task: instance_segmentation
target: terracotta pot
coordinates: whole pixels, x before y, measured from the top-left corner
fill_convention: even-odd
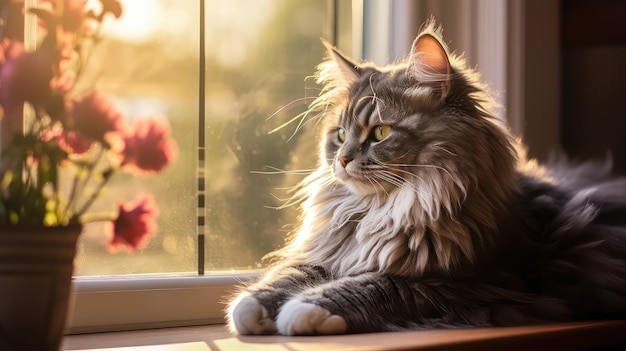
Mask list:
[[[81,232],[81,226],[61,227],[11,226],[0,225],[0,350],[30,350],[57,351],[60,346],[64,330],[70,298],[72,272],[77,240]]]

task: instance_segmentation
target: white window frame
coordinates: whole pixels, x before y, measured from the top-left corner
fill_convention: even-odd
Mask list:
[[[68,319],[67,334],[113,331],[224,323],[224,303],[227,297],[235,293],[239,285],[257,278],[258,272],[201,276],[149,276],[138,278],[110,278],[104,279],[78,278],[74,280],[73,306]]]
[[[467,59],[483,73],[483,78],[491,83],[493,89],[502,94],[499,99],[507,108],[504,112],[515,133],[533,133],[538,122],[532,119],[536,110],[552,112],[552,116],[540,122],[548,121],[548,128],[541,128],[542,138],[551,140],[548,146],[558,145],[558,96],[549,102],[528,89],[528,84],[540,74],[543,84],[553,87],[558,86],[558,0],[543,1],[541,6],[522,0],[505,1],[495,0],[476,0],[471,2],[463,0],[352,0],[353,56],[383,64],[407,54],[411,42],[423,20],[433,14],[439,19],[454,18],[458,28],[445,27],[445,34],[453,34],[452,46],[459,50],[473,53]],[[67,334],[206,324],[224,323],[224,311],[226,298],[235,293],[239,284],[259,276],[259,272],[242,272],[233,274],[227,273],[202,276],[148,276],[135,279],[120,277],[102,279],[74,278],[73,308],[68,319]],[[527,25],[539,13],[554,25],[541,33],[544,45],[540,48],[531,44],[538,31],[529,31]],[[541,65],[527,63],[527,57],[537,58],[542,57]],[[544,152],[545,145],[538,145],[538,151]]]

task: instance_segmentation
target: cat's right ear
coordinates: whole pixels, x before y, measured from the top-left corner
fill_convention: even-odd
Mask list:
[[[361,74],[361,70],[357,64],[343,54],[336,48],[326,41],[327,40],[322,39],[322,42],[328,51],[329,61],[333,62],[336,66],[336,72],[335,78],[341,79],[345,85],[349,85],[359,79]]]
[[[445,98],[449,93],[451,85],[451,67],[446,47],[442,42],[440,36],[440,30],[434,30],[434,22],[431,22],[426,30],[416,38],[412,46],[412,51],[410,61],[410,66],[412,70],[421,82],[432,86],[440,94],[441,98]]]

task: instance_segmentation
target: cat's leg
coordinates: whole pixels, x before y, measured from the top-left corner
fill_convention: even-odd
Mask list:
[[[228,318],[231,331],[244,335],[276,334],[277,330],[275,324],[275,319],[281,306],[294,295],[301,292],[307,288],[323,283],[328,279],[326,273],[321,267],[303,266],[296,266],[292,267],[278,267],[269,272],[261,281],[245,288],[228,306]]]
[[[324,303],[318,304],[317,301],[309,300],[304,293],[303,296],[293,298],[283,305],[276,321],[278,333],[285,335],[326,335],[343,334],[348,332],[348,326],[345,318],[338,314],[333,314],[329,308],[323,307]]]
[[[395,300],[402,297],[401,293],[388,283],[392,282],[377,274],[364,274],[356,277],[346,277],[308,289],[294,296],[283,305],[277,318],[277,328],[279,333],[285,335],[323,335],[373,331],[379,331],[363,327],[376,319],[376,315],[387,314],[382,311],[393,305]],[[393,319],[393,314],[389,313],[389,317]]]
[[[545,308],[559,308],[556,301],[529,301],[527,296],[482,284],[457,282],[446,280],[428,280],[417,282],[401,278],[375,274],[364,274],[359,276],[342,278],[311,288],[291,297],[282,307],[276,320],[276,327],[279,333],[285,335],[322,335],[329,334],[375,332],[440,327],[483,326],[537,322],[536,316]]]

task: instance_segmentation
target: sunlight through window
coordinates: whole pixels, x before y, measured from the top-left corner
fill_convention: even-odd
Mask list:
[[[242,0],[232,1],[206,0],[205,5],[206,66],[205,97],[206,190],[205,231],[205,272],[234,272],[263,267],[262,257],[282,244],[295,219],[294,209],[276,210],[287,196],[285,189],[301,179],[295,176],[258,174],[269,169],[312,169],[316,158],[313,132],[306,130],[290,138],[294,130],[287,128],[272,134],[267,133],[304,110],[311,99],[289,105],[294,100],[316,97],[320,90],[310,77],[325,54],[320,37],[328,37],[327,3],[322,1],[286,0]],[[102,39],[95,47],[85,74],[85,82],[112,96],[131,120],[146,114],[168,119],[180,150],[177,161],[164,172],[154,177],[134,178],[116,175],[105,203],[115,203],[120,197],[127,201],[136,191],[145,190],[154,194],[160,209],[158,233],[152,236],[147,246],[135,253],[107,251],[100,224],[89,224],[87,232],[80,240],[75,275],[82,276],[195,273],[197,269],[196,207],[198,202],[196,177],[198,137],[199,47],[199,5],[194,1],[156,0],[133,0],[123,2],[124,13],[119,20],[106,22],[101,31]],[[287,109],[268,120],[273,113],[288,105]]]

